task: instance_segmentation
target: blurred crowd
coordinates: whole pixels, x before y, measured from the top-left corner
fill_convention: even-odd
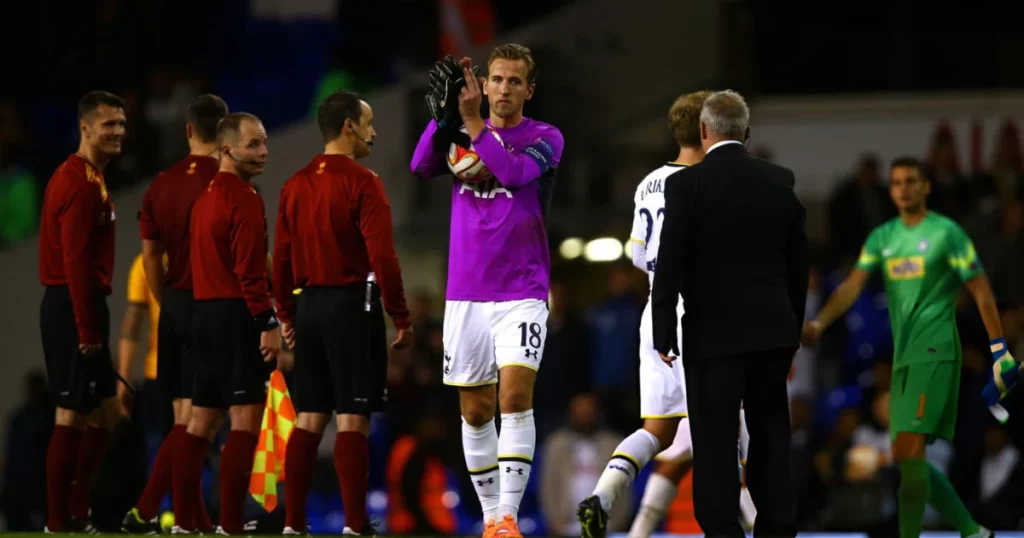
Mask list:
[[[270,5],[275,2],[176,0],[89,0],[70,4],[53,0],[5,4],[5,18],[19,21],[0,36],[0,63],[9,73],[18,73],[18,83],[0,87],[0,250],[35,234],[45,186],[55,167],[77,148],[78,136],[75,120],[75,102],[86,90],[103,89],[124,97],[128,122],[123,154],[104,173],[111,190],[149,178],[178,159],[187,149],[182,131],[184,106],[196,95],[214,91],[236,110],[257,110],[269,130],[302,119],[313,111],[324,95],[342,88],[367,94],[394,81],[404,72],[433,62],[444,45],[441,26],[441,1],[360,2],[336,0],[333,17],[276,18],[258,11],[254,4]],[[568,4],[572,0],[492,0],[484,11],[493,33],[517,27]],[[403,17],[393,17],[395,8],[402,10]],[[380,35],[401,36],[381,41]]]

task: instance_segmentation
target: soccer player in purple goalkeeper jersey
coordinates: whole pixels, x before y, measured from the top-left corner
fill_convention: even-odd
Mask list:
[[[532,405],[533,388],[544,348],[550,275],[550,262],[545,216],[563,146],[563,137],[555,127],[523,116],[523,105],[535,92],[536,67],[529,49],[521,45],[507,44],[493,49],[487,61],[487,77],[477,80],[468,57],[459,62],[465,82],[458,99],[458,111],[471,147],[492,175],[487,180],[466,182],[453,177],[449,265],[444,326],[444,383],[458,387],[463,425],[463,444],[467,465],[484,511],[484,537],[521,538],[517,522],[518,509],[528,481],[535,448],[536,433]],[[415,175],[428,179],[448,172],[445,156],[455,127],[448,121],[442,128],[432,119],[419,139],[410,167]],[[490,105],[489,119],[482,119],[480,111],[484,94]],[[494,420],[496,406],[502,411],[500,437]],[[500,394],[494,388],[501,376]]]

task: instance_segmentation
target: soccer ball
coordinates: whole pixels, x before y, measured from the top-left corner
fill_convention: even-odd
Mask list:
[[[161,528],[165,533],[169,533],[175,525],[175,520],[174,515],[172,511],[167,511],[160,515],[160,520],[159,520]]]
[[[448,167],[457,178],[465,182],[472,183],[484,181],[494,177],[472,147],[466,149],[452,142],[447,157]],[[504,143],[496,131],[488,126],[487,130],[504,148]],[[464,125],[459,131],[466,133]]]

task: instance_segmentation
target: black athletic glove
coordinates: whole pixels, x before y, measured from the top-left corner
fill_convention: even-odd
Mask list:
[[[453,129],[450,125],[444,128],[440,128],[433,134],[432,141],[432,146],[435,152],[447,153],[452,143],[462,147],[468,150],[471,146],[471,140],[467,133],[460,130],[462,124],[454,124],[458,126]]]
[[[458,110],[458,97],[465,83],[463,70],[454,56],[448,55],[442,61],[436,62],[434,67],[428,73],[429,89],[425,98],[429,110],[439,129],[453,129],[457,131],[462,124],[462,120]],[[475,77],[478,73],[479,67],[475,66],[473,71]]]

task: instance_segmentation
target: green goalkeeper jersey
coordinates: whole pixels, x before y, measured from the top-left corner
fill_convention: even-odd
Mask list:
[[[972,242],[960,226],[947,217],[930,211],[922,221],[913,227],[907,227],[899,217],[890,220],[874,229],[867,239],[857,262],[857,268],[870,272],[879,266],[884,278],[894,344],[894,368],[920,363],[961,359],[961,347],[956,325],[956,299],[963,282],[983,273]]]

